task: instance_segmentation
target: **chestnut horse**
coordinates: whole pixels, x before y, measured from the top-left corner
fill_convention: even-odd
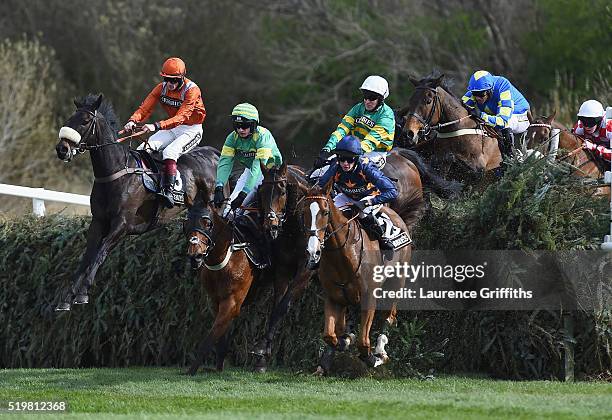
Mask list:
[[[426,78],[421,80],[409,79],[416,89],[409,99],[408,104],[397,112],[398,116],[406,118],[403,131],[410,143],[416,143],[416,150],[431,158],[431,163],[440,168],[445,177],[481,180],[484,174],[500,166],[501,156],[495,132],[481,122],[471,117],[461,100],[455,97],[443,84],[444,74],[436,78]],[[421,142],[434,129],[438,134],[432,139]]]
[[[253,283],[264,277],[268,269],[259,269],[249,260],[244,250],[244,244],[235,244],[233,222],[227,220],[216,213],[209,203],[201,207],[196,205],[189,210],[187,219],[184,223],[183,229],[189,240],[188,255],[192,262],[192,268],[199,269],[198,275],[213,302],[213,308],[216,314],[214,322],[206,337],[200,343],[196,353],[196,357],[188,371],[190,375],[195,375],[198,369],[202,365],[207,354],[216,347],[216,367],[219,371],[223,370],[225,356],[227,352],[229,341],[228,331],[234,319],[239,315],[241,307],[252,288]],[[205,268],[200,268],[203,263]]]
[[[126,144],[117,141],[117,118],[110,103],[100,95],[89,95],[75,103],[77,109],[60,130],[56,150],[58,158],[67,162],[79,153],[89,151],[95,179],[90,197],[92,218],[87,234],[86,247],[70,288],[64,292],[55,311],[69,311],[72,304],[88,304],[88,291],[92,285],[97,271],[113,248],[126,235],[136,235],[144,233],[159,226],[158,222],[175,216],[183,209],[178,206],[169,210],[160,205],[156,196],[145,189],[142,179],[143,169]],[[185,183],[185,205],[189,208],[199,195],[203,201],[208,201],[215,182],[219,151],[211,147],[199,147],[180,157],[177,163]]]
[[[376,366],[388,360],[383,346],[388,340],[384,333],[379,336],[376,355],[372,353],[369,336],[377,306],[374,290],[384,285],[375,281],[374,274],[374,265],[391,264],[410,261],[412,251],[410,245],[395,251],[381,253],[378,241],[370,239],[365,231],[353,217],[349,219],[334,204],[331,194],[333,187],[333,179],[323,188],[316,187],[305,196],[302,202],[302,220],[307,240],[308,264],[310,268],[318,267],[318,277],[326,293],[324,308],[325,317],[323,337],[328,347],[321,359],[318,372],[329,372],[333,354],[336,350],[343,351],[352,340],[345,332],[347,306],[361,304],[360,334],[357,345],[362,359],[370,366]],[[423,202],[420,194],[413,194],[414,200],[404,202],[405,213],[411,212],[420,213]],[[387,309],[383,313],[383,319],[389,324],[395,323],[396,307],[394,299],[386,302]],[[406,231],[408,227],[396,212],[388,208],[383,208],[395,225]],[[386,280],[397,288],[403,287],[405,278],[390,277]]]
[[[557,161],[567,164],[574,175],[585,178],[600,179],[604,177],[606,168],[600,160],[591,152],[582,148],[585,139],[572,133],[569,129],[562,124],[555,121],[556,110],[550,116],[546,117],[542,116],[534,119],[530,118],[530,125],[526,132],[525,139],[525,148],[537,150],[543,154],[548,154],[552,138],[552,133],[553,129],[560,129],[559,135],[558,148],[569,152],[565,154],[557,153],[556,156]],[[606,195],[610,195],[610,186],[604,186],[597,188],[596,194]]]

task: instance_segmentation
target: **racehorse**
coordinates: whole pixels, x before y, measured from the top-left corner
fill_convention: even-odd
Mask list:
[[[434,165],[440,167],[446,178],[449,174],[457,178],[482,180],[483,174],[500,166],[501,158],[497,137],[494,131],[482,123],[472,118],[462,102],[451,93],[443,83],[444,74],[436,78],[410,79],[416,90],[408,100],[408,105],[400,109],[397,114],[405,119],[403,130],[410,143],[416,143],[416,150],[431,158]],[[420,141],[429,136],[434,129],[438,134],[433,138],[420,143]]]
[[[269,169],[262,165],[263,180],[258,189],[258,201],[263,217],[263,229],[271,242],[272,260],[272,270],[274,271],[275,291],[274,307],[270,316],[267,332],[253,352],[259,357],[258,364],[259,371],[265,369],[266,361],[271,355],[271,347],[274,336],[280,322],[288,311],[293,301],[299,297],[308,285],[314,273],[306,267],[306,255],[304,251],[306,244],[302,232],[302,222],[298,212],[298,200],[304,196],[308,188],[307,177],[304,170],[298,166],[283,163],[282,167]]]
[[[585,178],[598,179],[603,178],[607,169],[599,159],[590,151],[583,149],[584,139],[573,133],[566,127],[555,120],[556,110],[549,116],[542,116],[534,119],[530,118],[530,125],[526,131],[525,140],[525,147],[528,149],[534,149],[544,154],[555,153],[557,160],[570,166],[574,175]],[[549,150],[551,145],[553,129],[558,129],[559,133],[558,148],[566,150],[567,154],[556,154],[556,150]],[[596,190],[596,194],[610,194],[610,186],[602,186]]]
[[[145,189],[142,179],[143,169],[139,159],[124,144],[117,142],[117,118],[110,103],[100,95],[89,95],[79,100],[75,100],[76,110],[60,130],[56,151],[59,159],[69,161],[78,153],[89,151],[95,179],[90,198],[92,218],[88,231],[86,248],[74,277],[71,288],[65,292],[56,310],[69,312],[72,304],[88,304],[88,291],[92,285],[97,271],[118,241],[127,234],[138,235],[157,227],[160,220],[166,220],[173,217],[181,211],[180,206],[169,210],[161,206],[156,196]],[[178,159],[178,169],[182,175],[185,193],[184,200],[186,207],[191,206],[198,194],[204,202],[210,200],[210,193],[214,188],[219,151],[211,147],[199,147]]]
[[[239,315],[241,307],[249,294],[274,274],[274,288],[275,296],[283,296],[289,276],[281,270],[272,271],[268,268],[257,267],[248,257],[245,250],[247,243],[236,243],[234,223],[218,215],[209,205],[195,206],[188,211],[188,218],[184,225],[184,231],[189,240],[188,255],[191,260],[193,269],[198,269],[198,275],[213,302],[213,307],[216,312],[215,320],[206,337],[200,343],[196,353],[196,357],[187,373],[195,375],[198,369],[202,365],[207,354],[216,347],[216,369],[222,371],[229,343],[229,329],[234,319]],[[256,366],[257,371],[265,371],[267,364],[263,353]]]
[[[333,354],[337,350],[343,351],[353,340],[345,333],[346,321],[346,311],[348,306],[361,304],[360,334],[357,345],[362,359],[370,366],[376,366],[388,360],[383,345],[388,338],[383,334],[379,337],[377,345],[377,354],[373,354],[370,347],[370,332],[376,310],[376,300],[373,290],[382,287],[384,283],[375,281],[374,266],[384,264],[393,265],[400,262],[410,262],[411,254],[411,247],[407,246],[394,251],[386,251],[382,254],[377,240],[371,240],[356,220],[357,215],[347,218],[340,209],[335,206],[331,194],[333,187],[333,178],[324,188],[316,187],[305,196],[302,202],[302,220],[307,240],[308,264],[310,268],[318,268],[318,277],[326,293],[324,306],[325,320],[323,338],[328,346],[321,359],[319,372],[329,372]],[[415,195],[414,200],[403,202],[404,213],[420,213],[423,202]],[[388,308],[383,313],[383,319],[389,324],[395,324],[396,300],[391,300],[386,302]],[[408,228],[398,214],[387,208],[382,208],[396,226],[407,232]],[[404,284],[405,278],[390,276],[386,281],[394,284],[398,291]]]

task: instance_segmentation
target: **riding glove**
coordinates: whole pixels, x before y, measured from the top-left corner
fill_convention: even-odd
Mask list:
[[[469,114],[475,117],[480,119],[481,117],[481,110],[476,107],[470,108],[468,107]]]
[[[130,120],[125,124],[124,129],[125,131],[129,132],[133,131],[136,125],[136,124],[134,121]]]
[[[241,191],[238,195],[231,203],[231,209],[234,210],[235,210],[241,206],[243,202],[247,195],[247,193],[243,191]]]
[[[222,204],[225,199],[223,190],[223,186],[218,186],[215,188],[213,202],[216,208],[221,208]]]
[[[316,169],[323,167],[326,163],[326,162],[332,154],[330,151],[323,149],[319,154],[319,155],[316,159],[313,166]]]

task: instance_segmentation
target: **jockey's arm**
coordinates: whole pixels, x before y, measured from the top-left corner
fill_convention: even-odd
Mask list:
[[[325,173],[321,176],[319,178],[317,182],[317,185],[321,188],[325,187],[331,178],[335,175],[338,168],[338,164],[335,160],[329,167]]]
[[[215,185],[218,186],[224,186],[227,182],[230,176],[233,166],[235,154],[235,142],[233,132],[228,135],[221,151],[221,154],[217,168],[216,182]]]
[[[336,145],[341,139],[352,131],[355,125],[356,109],[358,105],[355,105],[342,119],[340,123],[332,134],[323,148],[325,150],[329,152],[335,149]]]
[[[151,115],[155,106],[159,100],[160,96],[161,96],[162,84],[160,83],[150,92],[144,100],[139,107],[132,115],[128,120],[138,123],[147,121]]]
[[[502,85],[500,88],[499,100],[497,104],[497,115],[491,115],[485,112],[481,112],[481,117],[485,122],[487,124],[497,129],[504,129],[508,127],[508,124],[514,110],[514,103],[509,85]]]
[[[380,195],[374,196],[371,202],[372,205],[388,203],[398,197],[398,191],[394,183],[385,175],[379,170],[371,165],[368,165],[364,170],[367,179],[375,185],[380,192]]]
[[[262,162],[265,166],[269,160],[273,157],[272,153],[272,149],[268,147],[261,147],[256,150],[256,154],[251,164],[250,170],[251,174],[249,178],[242,189],[245,193],[249,193],[256,185],[258,180],[262,174],[261,167]]]
[[[477,106],[477,105],[473,98],[472,92],[468,90],[462,97],[461,99],[464,104],[468,107],[473,109],[478,107]]]
[[[173,128],[183,124],[190,118],[194,110],[201,95],[199,87],[195,86],[187,90],[187,91],[183,102],[177,112],[173,117],[160,121],[159,124],[160,129],[165,130]]]

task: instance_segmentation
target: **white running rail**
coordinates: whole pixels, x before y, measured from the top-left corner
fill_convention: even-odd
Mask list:
[[[40,217],[44,216],[46,212],[45,205],[45,201],[53,201],[79,205],[90,206],[90,197],[86,195],[75,194],[43,189],[45,188],[35,188],[11,185],[7,184],[0,184],[0,194],[15,196],[19,197],[32,198],[33,212],[36,216]]]

